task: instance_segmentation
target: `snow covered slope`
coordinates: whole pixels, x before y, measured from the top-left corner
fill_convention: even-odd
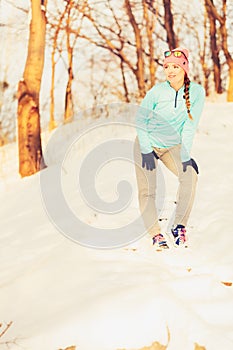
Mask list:
[[[1,349],[57,350],[72,345],[81,350],[97,350],[138,349],[158,341],[170,350],[192,350],[196,342],[209,350],[233,350],[233,259],[232,249],[233,243],[233,164],[232,160],[233,142],[233,104],[207,102],[196,136],[192,154],[199,164],[200,172],[197,194],[188,229],[191,247],[186,251],[173,249],[160,253],[153,251],[150,240],[145,236],[127,245],[112,249],[93,249],[77,243],[58,232],[46,212],[41,197],[40,173],[22,180],[17,176],[16,145],[9,145],[0,150],[3,165],[1,169],[0,250],[0,315],[1,331],[8,322],[13,321],[7,332],[0,338]],[[62,178],[65,197],[75,215],[80,215],[81,219],[94,227],[118,227],[133,221],[138,214],[134,176],[131,165],[119,160],[100,169],[96,182],[103,199],[111,202],[116,194],[112,189],[121,176],[132,184],[133,191],[130,204],[126,209],[110,218],[100,213],[96,216],[93,209],[76,201],[75,182],[77,174],[72,172],[77,154],[69,151],[63,164],[64,173]],[[163,168],[166,180],[166,197],[161,214],[165,231],[174,207],[176,179]],[[113,124],[83,141],[82,152],[90,151],[102,139],[111,135],[119,139],[119,134]],[[56,156],[60,151],[59,147],[54,147],[52,161],[47,154],[50,165],[44,172],[50,173],[56,166]],[[135,135],[130,127],[124,129],[124,136],[132,141]]]

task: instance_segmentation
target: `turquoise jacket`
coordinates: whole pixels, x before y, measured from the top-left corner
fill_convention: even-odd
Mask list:
[[[190,110],[193,120],[188,117],[184,96],[184,86],[177,91],[171,87],[169,81],[159,83],[150,89],[142,101],[136,116],[136,127],[140,145],[141,153],[150,153],[154,147],[163,148],[168,148],[181,143],[181,159],[183,162],[190,159],[190,153],[196,129],[204,106],[205,96],[205,90],[201,85],[193,82],[190,83],[190,88],[189,93],[191,106]]]

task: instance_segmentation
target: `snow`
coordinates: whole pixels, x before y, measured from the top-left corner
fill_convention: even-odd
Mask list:
[[[139,239],[129,235],[129,243],[106,249],[93,249],[91,245],[75,242],[73,238],[59,232],[59,225],[64,223],[67,218],[58,218],[54,225],[43,199],[41,184],[41,173],[22,180],[17,173],[17,145],[13,144],[0,148],[1,166],[1,207],[0,214],[1,228],[0,243],[0,310],[1,332],[6,324],[13,321],[7,332],[0,338],[1,349],[59,350],[73,345],[82,350],[97,350],[138,349],[156,342],[166,345],[169,350],[194,349],[194,344],[199,344],[209,350],[233,350],[233,273],[232,236],[233,173],[232,152],[233,104],[221,102],[207,102],[196,135],[192,153],[199,165],[200,171],[196,197],[188,227],[190,248],[181,250],[173,248],[165,252],[155,252],[146,234]],[[123,210],[109,215],[86,203],[77,187],[77,176],[85,156],[103,142],[114,140],[134,140],[135,132],[131,126],[113,124],[118,116],[100,119],[102,127],[90,129],[92,125],[90,118],[63,126],[59,137],[51,142],[51,135],[43,135],[44,143],[51,145],[46,154],[49,167],[43,171],[45,177],[56,169],[63,154],[63,146],[71,145],[62,162],[61,180],[65,198],[73,214],[80,217],[83,222],[94,228],[117,229],[130,223],[130,229],[138,233],[138,210],[135,175],[132,162],[120,159],[97,166],[95,181],[96,190],[103,202],[115,203],[122,196],[118,184],[122,179],[131,184],[130,198]],[[173,175],[161,166],[163,184],[160,195],[165,194],[165,200],[160,204],[163,230],[168,229],[174,208],[177,182]],[[81,128],[83,132],[80,139],[70,143],[75,128]],[[50,183],[52,190],[56,190],[55,185]],[[83,239],[80,231],[78,238]]]

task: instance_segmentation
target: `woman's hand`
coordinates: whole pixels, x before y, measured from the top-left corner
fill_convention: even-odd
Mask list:
[[[143,168],[146,167],[146,169],[151,171],[155,169],[156,167],[155,162],[155,158],[157,158],[158,160],[158,158],[157,154],[153,151],[147,154],[143,154],[142,152],[142,166]]]
[[[197,165],[194,159],[191,158],[190,160],[183,162],[182,163],[183,167],[183,171],[186,172],[187,168],[188,165],[189,167],[189,165],[193,167],[197,174],[199,174],[198,166]]]

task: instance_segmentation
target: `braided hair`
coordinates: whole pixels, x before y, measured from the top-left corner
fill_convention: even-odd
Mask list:
[[[188,116],[191,119],[189,120],[193,120],[193,118],[190,112],[191,105],[190,100],[189,92],[190,84],[190,80],[187,74],[185,74],[184,81],[184,97],[186,105]]]

